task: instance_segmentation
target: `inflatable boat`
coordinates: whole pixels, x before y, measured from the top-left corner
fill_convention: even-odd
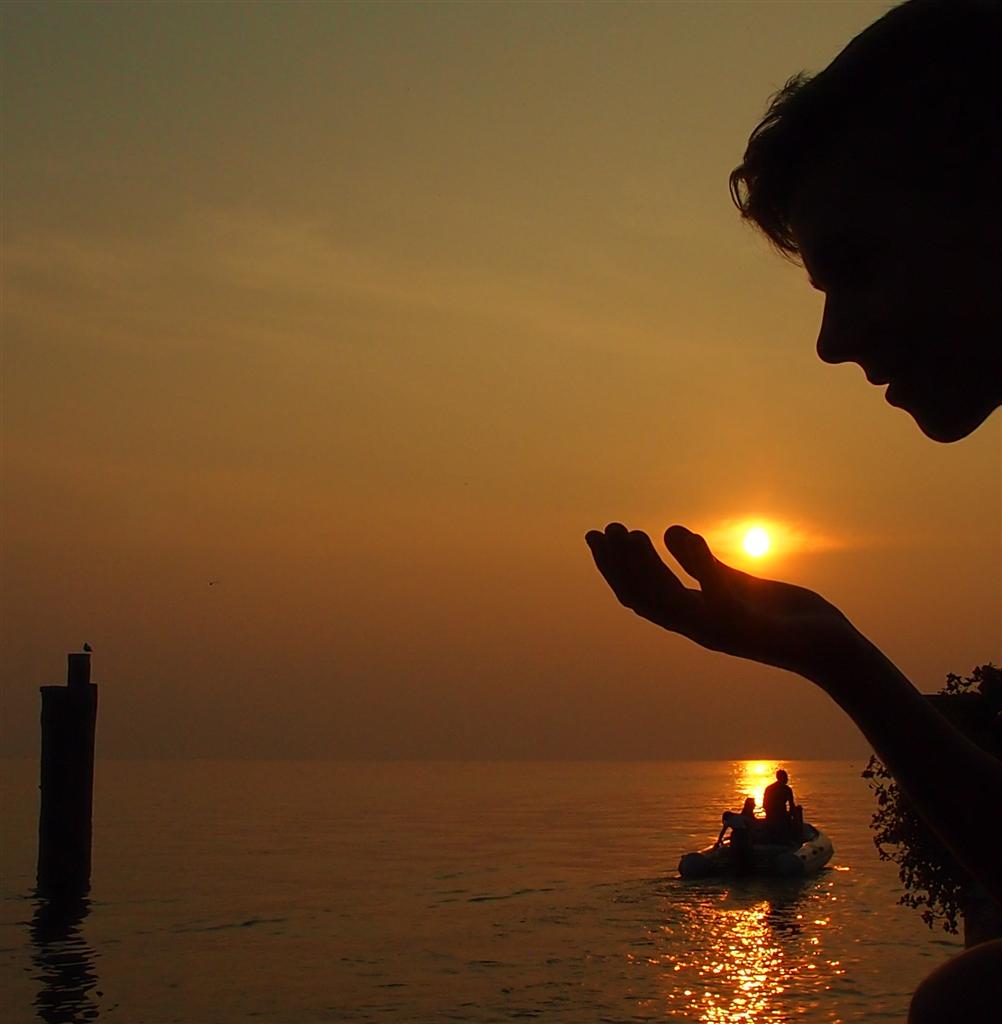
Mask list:
[[[754,830],[752,842],[745,846],[726,841],[697,851],[684,854],[679,863],[679,873],[683,879],[697,879],[720,876],[756,876],[801,877],[815,874],[830,860],[834,852],[833,844],[825,834],[807,823],[803,823],[799,844],[795,841],[785,844],[757,841],[759,830]]]

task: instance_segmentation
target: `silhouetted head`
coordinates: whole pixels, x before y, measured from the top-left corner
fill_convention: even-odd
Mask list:
[[[742,814],[753,814],[756,804],[755,798],[749,796],[745,800],[742,809]]]
[[[997,0],[912,0],[894,9],[855,38],[827,68],[815,76],[797,75],[775,96],[765,117],[752,134],[743,162],[730,176],[732,194],[744,217],[756,223],[782,253],[802,260],[812,282],[826,297],[817,349],[825,362],[857,362],[872,384],[888,384],[887,401],[908,411],[927,435],[944,443],[968,436],[1002,401],[1002,139],[1002,75],[998,70],[1002,41],[1002,4]]]
[[[788,781],[788,775],[786,771],[782,769],[778,769],[775,774],[777,781],[785,785]]]

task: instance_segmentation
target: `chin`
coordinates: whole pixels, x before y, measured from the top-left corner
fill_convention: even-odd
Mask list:
[[[944,444],[953,443],[970,436],[991,414],[998,405],[992,405],[982,409],[974,408],[956,408],[929,410],[904,409],[911,415],[922,432],[931,439]]]
[[[885,394],[886,401],[892,406],[907,412],[926,436],[935,441],[946,444],[962,440],[977,430],[1002,403],[1002,393],[997,382],[997,374],[989,373],[978,383],[968,378],[961,380],[942,372],[938,377],[918,374],[891,382]]]

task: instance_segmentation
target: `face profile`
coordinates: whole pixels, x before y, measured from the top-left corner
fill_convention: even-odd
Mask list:
[[[826,296],[816,351],[826,363],[857,362],[870,383],[885,388],[888,403],[909,413],[927,436],[941,442],[957,441],[973,432],[1002,402],[1002,206],[997,185],[1002,176],[1002,90],[997,72],[997,42],[1002,29],[1002,6],[992,0],[917,0],[895,8],[854,39],[828,67],[816,75],[797,74],[775,95],[730,178],[731,195],[745,219],[755,224],[784,255],[803,262],[812,284]]]
[[[945,216],[928,203],[873,182],[858,181],[860,162],[847,155],[845,160],[832,160],[806,177],[791,208],[791,221],[811,284],[826,297],[817,343],[818,356],[827,363],[857,362],[872,385],[886,387],[886,402],[909,413],[927,437],[949,443],[970,435],[1002,402],[1002,248],[991,243],[998,235],[984,230],[992,215],[961,217]]]

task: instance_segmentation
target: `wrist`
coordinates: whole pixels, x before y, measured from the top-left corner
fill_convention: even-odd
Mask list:
[[[854,710],[878,693],[901,689],[914,690],[908,680],[881,650],[847,622],[848,630],[845,636],[824,655],[810,678],[845,710],[852,714]]]

